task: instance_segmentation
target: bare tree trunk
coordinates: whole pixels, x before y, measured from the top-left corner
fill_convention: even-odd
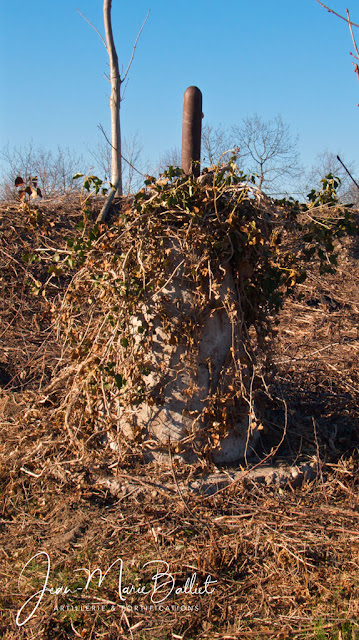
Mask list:
[[[264,171],[263,162],[261,158],[260,163],[260,167],[259,184],[259,188],[262,189],[262,187],[264,180]]]
[[[117,185],[116,195],[122,195],[122,173],[121,150],[120,108],[121,96],[121,80],[119,72],[118,58],[115,47],[113,36],[111,18],[111,10],[112,0],[104,0],[103,8],[105,33],[107,50],[109,55],[110,69],[111,95],[110,99],[111,121],[111,138],[112,150],[111,173],[111,184]]]

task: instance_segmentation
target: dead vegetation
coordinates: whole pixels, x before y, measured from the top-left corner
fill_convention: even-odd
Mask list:
[[[190,482],[216,470],[209,458],[191,467],[173,458],[169,469],[145,462],[140,441],[114,451],[99,430],[94,431],[78,405],[77,412],[68,414],[69,390],[81,387],[81,365],[89,353],[73,353],[81,344],[67,344],[57,326],[64,297],[74,285],[74,262],[87,247],[72,250],[79,237],[87,239],[99,206],[85,214],[74,198],[25,209],[12,204],[1,209],[0,281],[1,291],[0,402],[2,511],[0,525],[2,565],[1,634],[5,639],[106,638],[166,639],[323,638],[358,639],[359,589],[358,484],[358,377],[357,368],[359,299],[357,238],[341,240],[337,274],[320,274],[318,262],[313,258],[306,281],[298,284],[301,297],[289,297],[281,311],[272,340],[272,376],[266,379],[264,428],[254,464],[259,462],[283,440],[275,459],[295,461],[317,459],[319,472],[316,479],[295,489],[240,482],[212,496],[190,492]],[[125,602],[119,597],[118,563],[99,586],[95,577],[86,591],[86,570],[106,569],[120,557],[123,562],[122,585],[144,585],[150,591],[156,566],[166,568],[183,592],[169,594],[156,608],[148,595],[130,594]],[[52,562],[48,587],[58,588],[57,594],[46,592],[37,611],[23,627],[16,624],[17,613],[29,596],[43,587],[47,567],[45,554],[34,559],[18,580],[24,565],[38,552],[47,552]],[[90,249],[99,260],[111,247],[111,227],[95,237]],[[185,593],[186,580],[195,574],[196,585],[203,586],[208,575],[216,582],[211,593]],[[96,256],[98,238],[109,247]],[[19,619],[21,623],[30,612],[30,604]],[[61,587],[73,590],[65,595]],[[45,260],[33,259],[43,253]],[[125,205],[119,215],[127,215]]]

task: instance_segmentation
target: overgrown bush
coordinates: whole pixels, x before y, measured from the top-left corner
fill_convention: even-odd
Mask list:
[[[159,320],[170,345],[183,341],[195,359],[209,299],[215,309],[218,298],[216,294],[223,270],[228,266],[234,278],[238,305],[227,299],[228,310],[240,349],[232,350],[231,379],[214,394],[204,421],[208,428],[206,438],[214,445],[230,424],[234,407],[245,403],[250,414],[253,404],[251,394],[265,371],[270,331],[270,320],[299,281],[304,281],[306,262],[316,254],[321,271],[332,271],[336,264],[333,239],[355,229],[349,208],[327,202],[326,192],[332,183],[329,176],[321,193],[312,193],[308,207],[292,201],[274,202],[247,181],[247,177],[238,171],[234,157],[227,165],[213,168],[196,180],[171,167],[157,180],[149,176],[144,187],[133,198],[127,199],[111,225],[92,226],[90,233],[68,242],[68,251],[48,267],[52,275],[72,272],[72,280],[62,300],[58,324],[74,364],[69,371],[65,421],[71,433],[89,432],[101,416],[108,425],[116,427],[123,412],[135,412],[142,403],[161,403],[160,381],[165,365],[151,359],[154,315]],[[190,307],[178,315],[158,296],[175,276],[180,266],[172,259],[173,245],[180,248],[182,279],[192,296]],[[133,436],[141,443],[145,434],[133,424]],[[53,254],[41,253],[42,260],[53,260]],[[148,380],[157,380],[155,387]]]

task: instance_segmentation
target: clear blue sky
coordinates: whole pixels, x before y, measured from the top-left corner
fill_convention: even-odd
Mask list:
[[[131,137],[136,131],[143,143],[145,156],[155,164],[160,155],[170,148],[181,145],[182,95],[188,85],[198,85],[203,93],[204,123],[230,125],[255,112],[267,120],[280,114],[299,138],[299,146],[304,166],[309,167],[317,153],[325,149],[340,154],[347,163],[359,161],[359,84],[348,52],[353,49],[347,24],[320,7],[315,0],[221,0],[182,0],[175,2],[160,0],[113,0],[113,27],[120,62],[126,68],[137,33],[149,8],[151,13],[138,45],[122,107],[122,134]],[[86,155],[86,147],[94,147],[101,136],[97,128],[99,122],[109,130],[108,81],[103,77],[108,68],[106,50],[99,37],[76,11],[78,7],[103,34],[102,0],[34,0],[2,3],[0,28],[1,52],[0,144],[21,145],[31,140],[44,147],[69,146]],[[328,0],[332,8],[343,14],[349,4],[352,20],[359,22],[359,3],[346,0]]]

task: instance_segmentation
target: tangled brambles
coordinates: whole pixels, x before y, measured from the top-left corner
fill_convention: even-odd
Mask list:
[[[312,208],[306,239],[296,243],[297,255],[288,242],[283,250],[282,239],[295,224],[300,211],[297,205],[277,205],[247,181],[232,161],[224,167],[215,167],[196,180],[171,167],[158,181],[149,177],[144,188],[126,204],[116,222],[109,228],[96,227],[89,243],[78,243],[76,270],[61,305],[59,325],[74,362],[69,380],[71,387],[67,396],[65,422],[72,437],[95,431],[103,442],[120,451],[136,443],[156,457],[171,450],[189,459],[211,457],[219,463],[245,457],[254,446],[261,426],[257,391],[265,380],[268,363],[270,335],[269,316],[279,308],[282,299],[305,275],[302,266],[308,252],[324,243],[323,262],[329,257],[324,242],[343,227],[343,216],[337,215],[326,236],[315,237],[317,225]]]

